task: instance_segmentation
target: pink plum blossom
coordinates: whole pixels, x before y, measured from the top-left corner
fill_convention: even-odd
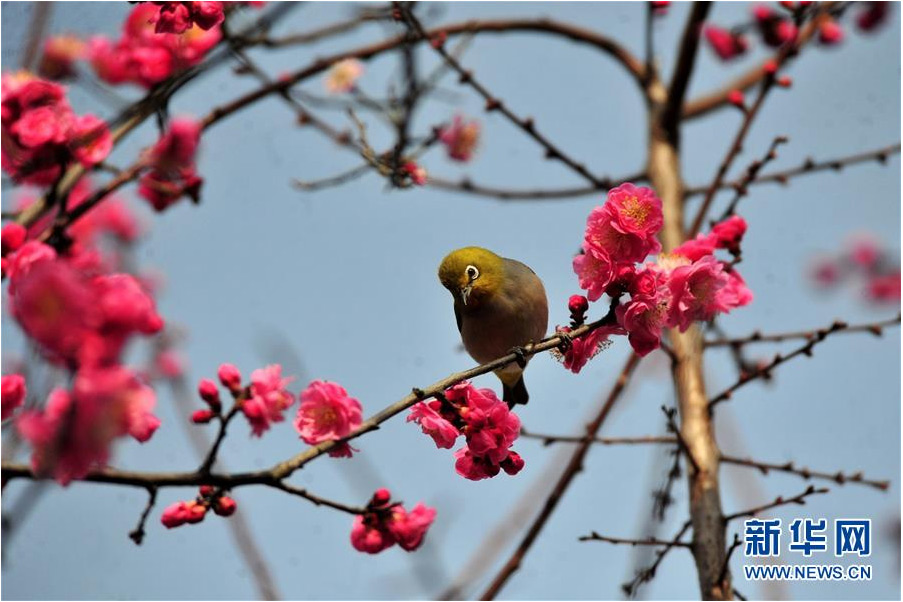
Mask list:
[[[348,436],[360,426],[362,421],[362,408],[359,401],[349,396],[345,389],[336,383],[317,380],[312,382],[300,395],[301,401],[294,424],[302,439],[308,444],[315,445],[324,441],[338,440]],[[342,443],[329,453],[335,457],[350,456],[350,450],[346,443]]]
[[[26,385],[24,377],[20,374],[3,375],[0,381],[0,389],[2,389],[2,393],[0,393],[0,400],[2,400],[2,420],[5,420],[13,414],[15,410],[23,405],[26,395]]]

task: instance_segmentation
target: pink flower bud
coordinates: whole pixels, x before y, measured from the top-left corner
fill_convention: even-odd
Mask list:
[[[573,314],[583,315],[587,311],[589,306],[587,298],[582,295],[572,295],[569,299],[568,305],[569,311]]]
[[[742,91],[734,89],[730,91],[727,96],[727,99],[729,103],[739,108],[744,109],[745,107],[745,101],[744,96]]]
[[[201,398],[214,410],[218,410],[221,406],[218,387],[211,379],[200,379],[198,387],[198,391]]]
[[[506,459],[501,462],[500,466],[508,475],[515,475],[525,466],[525,462],[521,456],[515,452],[511,451]]]
[[[778,67],[777,63],[773,60],[769,60],[764,63],[763,67],[763,71],[768,75],[772,76],[777,73]]]
[[[214,503],[214,511],[217,515],[225,517],[231,516],[237,508],[237,504],[234,499],[226,496],[222,496]]]
[[[826,18],[819,24],[819,42],[824,45],[835,45],[841,43],[844,37],[844,32],[840,25],[834,20],[830,18]]]
[[[191,421],[196,424],[205,424],[210,422],[213,418],[215,414],[212,410],[208,409],[201,409],[194,412],[191,416]]]
[[[790,88],[792,85],[792,79],[788,76],[782,76],[776,80],[776,84],[781,87],[786,88]]]
[[[210,497],[215,493],[216,489],[211,485],[202,485],[199,489],[199,494],[203,497]]]
[[[207,511],[207,507],[194,501],[186,503],[185,521],[188,523],[193,524],[201,522],[204,518]]]
[[[5,255],[18,249],[24,242],[27,235],[27,231],[25,227],[15,222],[10,222],[4,226],[0,232],[0,246],[2,246],[2,254]]]
[[[183,525],[186,521],[186,502],[180,501],[169,505],[164,511],[161,517],[161,522],[165,527],[169,529]]]
[[[218,370],[218,377],[221,383],[231,391],[235,392],[241,389],[241,383],[242,379],[241,374],[237,367],[231,364],[225,363],[220,366]]]
[[[389,490],[385,488],[379,488],[374,494],[369,504],[374,507],[379,507],[387,505],[391,499],[391,494]]]

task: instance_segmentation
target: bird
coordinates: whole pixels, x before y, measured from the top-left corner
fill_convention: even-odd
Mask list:
[[[502,257],[485,248],[470,246],[451,251],[441,262],[438,272],[439,281],[452,294],[457,325],[465,348],[473,359],[482,364],[514,352],[520,360],[495,371],[503,386],[503,399],[511,408],[516,404],[526,404],[530,398],[522,377],[527,361],[522,348],[529,343],[541,341],[545,336],[548,323],[548,303],[543,283],[533,270],[520,261]]]

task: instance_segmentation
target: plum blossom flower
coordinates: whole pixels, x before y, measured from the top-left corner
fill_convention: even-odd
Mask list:
[[[254,435],[260,436],[270,428],[270,424],[274,422],[280,422],[284,420],[283,412],[294,403],[294,396],[285,387],[294,379],[282,377],[281,366],[273,364],[251,373],[250,398],[242,401],[242,410],[251,424]]]
[[[411,411],[406,420],[408,422],[413,421],[420,425],[424,433],[432,437],[437,447],[448,449],[452,448],[461,433],[454,425],[439,413],[442,404],[438,399],[428,402],[420,402],[411,407]]]
[[[671,296],[669,322],[679,328],[681,332],[685,332],[694,321],[710,321],[717,312],[730,309],[723,303],[724,297],[718,292],[728,285],[728,275],[724,273],[723,266],[711,254],[688,265],[675,268],[669,275],[668,284]]]
[[[333,64],[328,73],[324,83],[328,92],[332,94],[347,93],[354,89],[356,82],[364,72],[364,68],[361,62],[356,59],[349,58],[337,62]]]
[[[565,351],[561,354],[561,359],[565,368],[576,374],[580,372],[587,363],[605,348],[612,334],[626,334],[623,328],[617,325],[599,327],[587,334],[572,340]],[[557,327],[556,332],[570,332],[570,327]]]
[[[76,159],[88,168],[105,159],[113,145],[106,123],[92,115],[75,116],[65,97],[66,91],[64,87],[23,72],[2,77],[2,119],[0,127],[4,142],[0,154],[3,170],[17,181],[39,185],[49,185],[55,181],[69,162]]]
[[[407,512],[400,503],[391,504],[389,490],[381,489],[376,492],[368,505],[364,514],[356,516],[353,523],[350,538],[353,547],[359,551],[371,554],[376,554],[397,544],[406,551],[413,551],[420,547],[428,530],[436,516],[436,510],[419,503]]]
[[[463,162],[470,161],[479,142],[480,134],[480,123],[475,120],[465,122],[461,115],[456,115],[451,125],[442,129],[439,135],[439,139],[445,146],[449,157],[454,160]]]
[[[206,31],[220,24],[224,19],[224,2],[218,2],[193,1],[194,2],[155,2],[159,7],[159,12],[156,16],[151,18],[151,22],[155,24],[155,34],[163,33],[182,34],[189,30],[195,24],[201,29]]]
[[[26,385],[24,377],[19,374],[11,374],[7,375],[3,375],[0,381],[0,401],[2,401],[2,420],[5,420],[13,414],[15,410],[23,405],[26,395]]]
[[[98,77],[110,84],[134,83],[148,88],[159,83],[173,75],[199,63],[204,57],[221,39],[220,22],[221,12],[217,10],[218,2],[191,2],[191,8],[175,7],[184,3],[164,3],[173,6],[172,11],[157,6],[153,3],[140,3],[136,5],[124,23],[121,37],[115,42],[99,35],[88,41],[88,57]],[[157,28],[175,30],[181,29],[180,33],[160,33]]]
[[[57,389],[52,392],[43,410],[31,410],[20,414],[16,423],[19,433],[33,446],[32,466],[36,473],[51,475],[63,485],[88,474],[91,470],[104,467],[109,459],[111,445],[115,439],[130,435],[140,442],[148,441],[161,422],[151,413],[156,401],[153,391],[128,370],[120,366],[108,368],[86,369],[78,372],[71,391]]]
[[[153,168],[140,179],[139,194],[144,198],[158,211],[163,211],[185,195],[197,202],[203,180],[197,174],[195,160],[202,128],[198,122],[185,118],[179,118],[172,121],[164,134],[147,154],[147,160]]]
[[[323,441],[338,440],[348,436],[360,426],[362,421],[362,408],[359,401],[349,396],[345,389],[338,384],[315,379],[300,395],[301,401],[294,424],[302,440],[311,445],[315,445]],[[341,443],[328,453],[334,457],[350,457],[352,449],[346,443]]]

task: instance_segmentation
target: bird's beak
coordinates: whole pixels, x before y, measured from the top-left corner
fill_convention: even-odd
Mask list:
[[[468,298],[472,290],[472,284],[468,284],[467,286],[463,287],[460,291],[461,299],[464,305],[467,305]]]

